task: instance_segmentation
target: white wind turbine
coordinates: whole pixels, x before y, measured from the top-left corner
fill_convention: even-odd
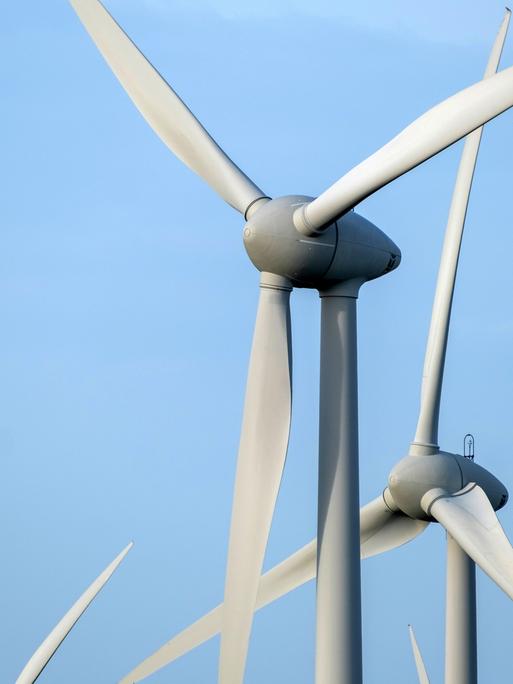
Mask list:
[[[250,360],[235,487],[227,567],[219,671],[221,684],[241,684],[264,554],[287,451],[291,411],[291,351],[289,297],[293,286],[319,289],[322,298],[318,531],[319,543],[317,558],[317,679],[325,683],[344,681],[356,684],[361,681],[361,657],[356,348],[356,301],[360,285],[397,267],[401,256],[397,247],[382,232],[351,209],[364,198],[442,150],[513,105],[513,68],[464,90],[424,114],[381,149],[351,170],[316,199],[294,195],[271,200],[232,162],[97,0],[71,0],[74,9],[136,106],[169,148],[245,218],[244,243],[252,263],[261,271],[260,296]]]
[[[480,493],[464,490],[460,493],[461,501],[454,511],[447,507],[448,500],[441,500],[445,510],[431,513],[447,528],[446,613],[445,638],[445,684],[475,684],[477,680],[477,642],[475,560],[513,599],[512,586],[513,570],[507,567],[513,560],[513,554],[497,520]],[[470,134],[465,141],[451,205],[439,272],[425,361],[420,414],[412,452],[416,453],[415,446],[422,452],[430,441],[437,445],[441,390],[452,302],[460,249],[470,191],[482,134],[482,128]],[[489,78],[497,71],[512,12],[507,8],[485,71],[484,78]],[[469,523],[460,513],[466,507],[469,514],[477,517],[483,526],[481,533],[484,539],[475,536],[476,531],[474,522],[470,520],[471,534],[460,536],[460,527]],[[501,583],[492,571],[497,568],[481,566],[484,552],[494,563],[493,554],[501,553],[498,565],[502,564],[506,576]],[[423,664],[417,660],[420,678]]]
[[[482,127],[466,137],[453,195],[441,258],[424,366],[421,405],[416,434],[408,456],[392,470],[389,486],[381,496],[361,509],[360,516],[361,557],[366,558],[392,549],[413,539],[424,530],[430,520],[439,521],[447,530],[446,646],[446,684],[475,684],[477,677],[475,573],[474,562],[462,548],[513,598],[513,552],[492,509],[502,507],[507,499],[506,490],[489,472],[457,455],[440,452],[438,445],[438,424],[443,373],[454,289],[466,213],[482,132]],[[221,631],[223,608],[222,604],[166,643],[123,678],[119,684],[131,684],[142,680],[206,641]],[[316,544],[314,540],[261,577],[255,609],[266,605],[316,576]],[[512,12],[507,8],[490,55],[484,78],[489,78],[497,71]],[[420,684],[430,684],[411,626],[410,635]]]
[[[116,570],[132,547],[132,542],[127,545],[93,582],[77,600],[35,651],[16,680],[16,684],[33,684],[38,678],[48,663],[62,643],[70,631]]]

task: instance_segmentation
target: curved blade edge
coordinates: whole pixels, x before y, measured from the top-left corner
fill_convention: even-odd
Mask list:
[[[16,680],[16,684],[33,684],[75,624],[113,574],[133,546],[131,541],[93,582],[74,604],[45,639],[34,653]]]
[[[411,645],[412,649],[417,672],[419,684],[430,684],[429,680],[423,659],[415,635],[412,625],[408,625],[409,632]]]
[[[213,139],[175,92],[139,50],[98,0],[69,0],[72,6],[100,52],[143,117],[172,152],[184,163],[202,178],[230,205],[244,214],[250,205],[265,195],[234,163]]]

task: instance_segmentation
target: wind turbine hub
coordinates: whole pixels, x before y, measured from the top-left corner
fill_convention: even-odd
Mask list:
[[[249,257],[257,269],[288,278],[297,287],[324,288],[332,284],[355,278],[366,280],[377,278],[394,269],[399,265],[401,257],[400,249],[380,229],[352,210],[327,227],[320,235],[307,237],[296,229],[293,218],[296,210],[314,199],[306,196],[294,195],[274,199],[263,204],[251,215],[244,228],[243,239]]]
[[[481,466],[458,454],[440,451],[429,455],[421,455],[407,456],[396,464],[390,473],[388,483],[394,501],[401,511],[414,519],[427,520],[434,520],[426,511],[421,504],[422,499],[427,492],[433,489],[439,489],[444,491],[448,494],[454,494],[470,483],[476,483],[484,490],[494,510],[498,510],[504,506],[508,498],[508,492],[504,485],[488,471]]]

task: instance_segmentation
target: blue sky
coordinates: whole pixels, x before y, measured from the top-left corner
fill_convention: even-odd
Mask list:
[[[1,28],[3,103],[2,206],[0,297],[0,412],[2,549],[0,607],[1,681],[13,681],[27,658],[76,597],[131,538],[136,547],[42,675],[41,682],[112,683],[168,638],[222,600],[230,509],[246,371],[258,290],[258,276],[242,249],[240,217],[169,153],[129,102],[66,2],[28,2],[6,5]],[[110,0],[107,6],[237,164],[269,194],[305,193],[315,195],[429,107],[481,77],[504,9],[496,2],[377,3],[297,2],[183,2]],[[361,502],[378,495],[393,464],[405,454],[415,428],[423,357],[441,243],[460,149],[457,145],[366,200],[358,210],[384,230],[402,248],[403,262],[396,272],[362,288],[359,304],[359,341]],[[488,125],[483,140],[465,234],[448,352],[439,440],[446,450],[460,451],[466,431],[476,435],[476,458],[511,488],[513,431],[512,190],[513,112]],[[441,529],[434,525],[411,545],[363,563],[365,683],[414,681],[406,624],[413,622],[433,682],[442,682],[445,543]],[[293,295],[294,411],[290,450],[266,559],[269,568],[315,535],[319,304],[316,292],[296,290]],[[246,683],[313,682],[314,630],[314,587],[311,583],[256,616]],[[512,669],[513,604],[478,571],[480,680],[503,680]],[[218,643],[215,639],[151,679],[152,684],[216,682]],[[507,533],[513,538],[512,504],[499,514]],[[513,35],[504,52],[502,66],[513,64]]]

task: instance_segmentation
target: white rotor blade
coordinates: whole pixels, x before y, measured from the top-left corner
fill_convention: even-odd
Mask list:
[[[74,604],[34,653],[17,679],[15,684],[33,684],[39,676],[66,636],[117,568],[133,545],[131,542],[107,567],[95,580]]]
[[[430,447],[438,444],[438,425],[444,366],[455,282],[467,208],[483,127],[481,127],[466,137],[459,167],[447,224],[439,270],[424,364],[420,409],[414,444]],[[483,79],[490,78],[497,70],[502,52],[512,11],[507,9],[492,50]]]
[[[294,216],[294,222],[299,230],[309,236],[317,233],[371,194],[441,151],[469,133],[513,106],[513,66],[504,71],[459,92],[436,106],[417,119],[383,147],[351,170],[313,201],[298,208]]]
[[[403,545],[417,536],[425,529],[428,523],[414,520],[400,513],[392,513],[380,496],[362,508],[360,512],[360,527],[361,555],[363,559]],[[141,663],[120,681],[120,684],[132,684],[144,679],[219,633],[221,629],[223,605],[221,604],[174,637]],[[309,543],[262,576],[259,584],[255,611],[278,599],[314,578],[316,573],[317,544],[315,539]],[[379,539],[382,532],[383,540]]]
[[[408,625],[411,644],[416,667],[419,681],[419,684],[429,684],[429,680],[422,656],[418,645],[416,639],[412,625]]]
[[[436,499],[437,490],[432,490],[435,497],[427,511],[442,525],[463,549],[486,574],[513,599],[513,549],[483,489],[475,483],[471,483],[453,495],[443,494]]]
[[[212,138],[178,96],[133,43],[98,0],[70,0],[73,7],[101,53],[144,118],[174,154],[202,178],[229,204],[243,214],[254,201],[266,195],[237,167]]]
[[[290,283],[286,279],[262,272],[260,286],[260,296],[249,366],[233,503],[227,565],[219,667],[219,681],[223,684],[237,684],[242,682],[258,587],[270,528],[287,453],[290,428],[292,393],[292,367],[290,317]]]

